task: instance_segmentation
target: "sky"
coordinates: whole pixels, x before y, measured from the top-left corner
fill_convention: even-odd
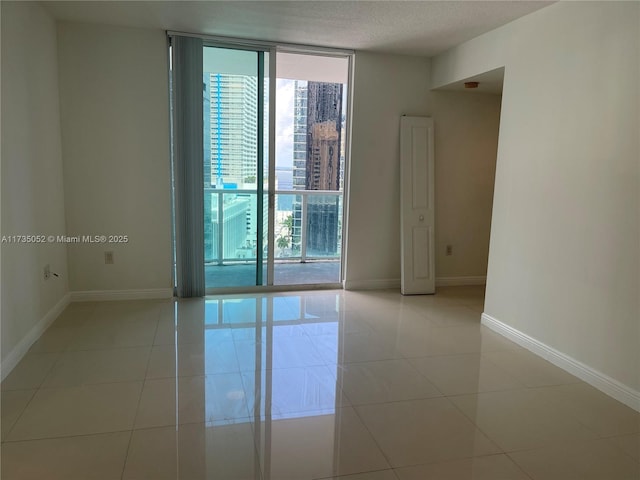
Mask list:
[[[294,80],[284,79],[276,79],[276,124],[275,128],[276,146],[276,167],[283,167],[292,168],[293,164],[293,129],[294,107]]]

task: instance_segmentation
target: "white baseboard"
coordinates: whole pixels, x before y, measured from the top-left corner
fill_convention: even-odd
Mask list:
[[[104,290],[82,291],[75,291],[70,293],[70,298],[72,302],[103,301],[131,300],[158,299],[172,298],[174,291],[170,288],[161,288],[159,289],[147,289],[125,290]]]
[[[455,276],[453,277],[436,277],[436,287],[449,286],[465,286],[486,285],[486,276]]]
[[[15,347],[11,351],[1,363],[0,367],[1,379],[4,380],[20,361],[31,347],[46,330],[62,312],[70,302],[70,295],[67,293],[43,316],[41,320],[36,323]]]
[[[579,378],[606,394],[623,403],[633,409],[640,412],[640,392],[632,388],[553,348],[502,322],[483,312],[481,323],[491,329],[552,363]]]
[[[401,282],[399,278],[394,279],[386,279],[364,280],[344,280],[344,288],[347,290],[365,290],[388,289],[400,289]]]

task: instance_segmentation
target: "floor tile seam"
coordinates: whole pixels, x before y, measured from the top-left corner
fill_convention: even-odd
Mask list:
[[[573,409],[562,408],[564,409],[563,416],[565,417],[568,415],[571,419],[577,423],[588,432],[594,435],[594,439],[606,438],[592,427],[589,426],[574,413]],[[554,385],[538,386],[527,387],[527,389],[532,391],[564,386],[565,385],[573,385],[581,383],[587,384],[581,380],[578,382],[574,383]],[[548,406],[557,410],[563,407],[561,400],[545,399],[543,400]],[[630,434],[638,433],[640,432],[640,428],[634,432]]]
[[[516,453],[518,453],[514,451],[510,452],[505,452],[504,455],[511,461],[513,465],[515,465],[518,470],[523,473],[523,475],[532,480],[536,480],[526,471],[525,471],[524,467],[513,458],[511,454]],[[530,449],[526,451],[540,450],[541,449]],[[525,451],[526,450],[519,450],[521,451]]]
[[[385,451],[380,443],[367,424],[356,406],[351,405],[351,406],[345,408],[351,408],[362,425],[376,446],[383,457],[388,466],[387,470],[388,469],[393,469],[394,467],[390,457]]]
[[[479,391],[469,392],[465,392],[449,394],[444,394],[444,396],[451,399],[460,397],[476,395],[484,394],[501,393],[511,392],[521,390],[525,390],[528,388],[524,387],[515,387],[495,389]]]
[[[104,436],[120,433],[127,433],[133,431],[133,429],[119,430],[108,431],[88,433],[65,435],[59,435],[43,437],[32,438],[15,440],[6,440],[2,441],[2,445],[24,443],[40,441],[57,440],[62,440],[66,439],[83,437]]]
[[[425,374],[419,371],[409,360],[405,358],[404,361],[408,364],[411,369],[421,377],[425,379],[440,395],[446,397],[445,393],[439,388],[437,384],[433,381]]]
[[[611,440],[617,437],[599,437],[596,441],[602,441],[606,442],[609,446],[619,453],[620,453],[634,461],[640,464],[640,457],[635,457],[630,453],[626,451],[618,445],[614,444]],[[634,433],[630,435],[635,435]]]
[[[11,433],[22,417],[30,404],[35,397],[39,389],[22,389],[25,390],[33,390],[31,395],[29,399],[25,405],[20,412],[18,416],[15,420],[11,425],[9,429],[5,435],[5,439],[3,439],[1,443],[5,443],[10,436]]]
[[[86,387],[102,386],[106,385],[125,384],[129,384],[136,383],[143,384],[145,380],[144,378],[139,378],[141,379],[112,381],[100,382],[82,383],[78,384],[61,386],[43,386],[38,388],[38,392],[41,391],[61,390],[76,389]]]
[[[127,442],[127,446],[125,452],[124,458],[122,463],[122,467],[120,477],[121,480],[124,478],[127,463],[131,446],[133,435],[133,428],[129,433],[129,437]]]
[[[152,345],[134,345],[132,346],[123,346],[103,347],[88,349],[70,349],[67,347],[63,350],[56,351],[51,353],[58,353],[61,355],[68,353],[85,352],[97,352],[114,351],[127,350],[147,348],[151,351]],[[45,351],[41,353],[46,353]]]
[[[61,352],[56,352],[55,355],[56,355],[55,359],[46,371],[39,383],[35,386],[32,388],[34,388],[38,391],[43,388],[43,386],[46,380],[47,380],[58,363],[61,360],[62,354]]]
[[[482,458],[498,457],[503,456],[507,457],[508,456],[506,452],[501,451],[497,453],[490,453],[475,455],[467,455],[460,457],[445,459],[437,459],[430,461],[422,461],[418,463],[410,463],[405,465],[397,466],[392,467],[395,470],[400,470],[400,469],[416,467],[437,465],[457,462],[467,460],[472,460]],[[530,478],[528,474],[526,478]]]
[[[494,367],[505,374],[509,377],[515,379],[519,383],[520,383],[525,387],[529,388],[528,385],[520,380],[521,375],[519,374],[517,375],[507,370],[498,363],[490,358],[489,354],[496,352],[481,352],[480,354],[481,360],[487,361]]]
[[[369,474],[381,472],[391,472],[396,480],[398,479],[393,467],[388,468],[371,470],[366,470],[355,472],[350,473],[345,475],[336,474],[334,475],[318,477],[314,477],[309,480],[333,480],[337,478],[344,478],[349,479],[349,477],[354,477],[357,475]]]
[[[147,363],[144,374],[144,379],[146,380],[149,369],[151,363],[151,359],[153,351],[153,346],[150,346],[148,355],[147,359]],[[155,339],[158,333],[160,320],[158,319],[157,323],[156,321],[156,326],[153,337],[155,343]],[[176,363],[177,361],[177,354],[176,356]],[[144,390],[144,386],[143,384],[143,388]]]
[[[126,348],[134,348],[151,347],[156,346],[152,343],[140,343],[132,345],[118,345],[110,347],[90,347],[74,348],[70,347],[59,353],[74,352],[84,352],[91,351],[108,350],[112,350]]]
[[[214,426],[212,425],[216,420],[202,421],[175,421],[171,423],[167,423],[159,425],[144,425],[139,427],[134,424],[131,430],[133,433],[147,430],[162,429],[172,428],[178,430],[183,426],[202,425],[204,429]],[[236,422],[236,420],[241,420],[251,418],[249,417],[239,417],[236,419],[230,419],[235,422],[224,424],[225,425],[234,425],[242,423],[250,423],[248,422]]]
[[[482,428],[478,425],[476,421],[468,415],[449,397],[445,397],[452,406],[472,424],[475,429],[479,432],[494,445],[499,449],[500,453],[506,453],[506,449],[495,439],[491,436]]]

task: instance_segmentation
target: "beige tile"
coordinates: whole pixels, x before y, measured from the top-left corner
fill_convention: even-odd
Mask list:
[[[273,418],[285,418],[293,416],[305,416],[325,413],[349,404],[348,400],[344,397],[336,382],[337,373],[336,366],[312,366],[285,369],[263,370],[255,372],[247,372],[243,373],[244,388],[247,393],[247,403],[251,417],[258,414],[262,417],[269,414]]]
[[[62,353],[58,361],[49,373],[42,385],[43,388],[49,388],[66,387],[95,384],[144,380],[151,347],[132,347],[105,350],[73,351]]]
[[[640,414],[632,409],[585,383],[541,388],[540,391],[545,393],[545,398],[557,405],[568,416],[573,417],[600,436],[608,436],[628,434],[640,432]]]
[[[390,308],[374,309],[370,309],[360,312],[361,317],[378,332],[385,335],[395,335],[402,330],[414,325],[427,324],[427,320],[423,314],[403,304],[398,304],[397,306]]]
[[[334,477],[336,476],[321,480],[399,480],[393,470],[381,470],[370,472]]]
[[[156,426],[174,425],[180,423],[208,422],[216,424],[237,423],[249,417],[246,397],[240,373],[190,377],[178,377],[177,384],[175,378],[148,380],[145,383],[136,420],[136,428],[144,428]],[[176,396],[178,407],[176,413]]]
[[[205,419],[205,411],[207,399],[205,392],[205,377],[201,376],[187,377],[147,380],[144,385],[135,421],[135,429],[175,425],[183,423],[203,423]]]
[[[414,358],[410,359],[410,363],[445,395],[454,395],[523,388],[523,384],[519,382],[512,376],[479,354],[466,354],[462,355],[454,355]]]
[[[336,348],[340,347],[335,353],[330,350],[328,341],[333,339],[326,339],[324,343],[325,347],[322,353],[329,364],[332,359],[336,359],[339,363],[344,364],[396,359],[403,358],[396,345],[394,339],[378,332],[371,332],[366,334],[360,333],[346,334],[341,338],[335,339]]]
[[[44,332],[32,346],[29,351],[35,353],[58,352],[63,352],[75,338],[78,334],[78,330],[77,326],[55,327],[53,325]]]
[[[348,364],[341,367],[342,377],[342,389],[353,405],[360,405],[426,398],[441,396],[440,392],[405,360],[386,360],[373,362]]]
[[[427,306],[422,309],[422,313],[428,318],[430,322],[436,326],[446,327],[451,326],[476,326],[480,325],[481,315],[477,311],[462,305],[452,305],[439,307]]]
[[[158,328],[154,340],[154,345],[172,345],[176,343],[181,344],[192,344],[190,343],[200,344],[204,343],[205,327],[204,318],[189,318],[181,319],[176,326],[175,319],[169,318],[161,318],[158,324]]]
[[[97,322],[110,322],[115,320],[122,321],[130,321],[157,320],[159,316],[159,307],[161,303],[166,302],[163,300],[130,300],[132,301],[105,302],[98,304],[92,313],[89,320]]]
[[[132,428],[142,386],[142,382],[128,382],[53,389],[39,389],[9,434],[8,440],[15,441],[77,435],[83,435],[127,430]]]
[[[235,480],[261,480],[259,461],[250,424],[241,424],[207,427],[203,424],[192,424],[152,429],[134,430],[123,475],[124,480],[214,479]]]
[[[16,390],[14,391],[3,391],[0,397],[1,404],[0,408],[1,416],[0,424],[1,428],[1,437],[3,441],[29,402],[35,394],[36,390]]]
[[[2,480],[116,480],[121,478],[130,436],[130,431],[106,434],[6,443],[2,444]]]
[[[538,356],[523,349],[487,353],[485,357],[515,377],[521,382],[530,387],[579,383],[579,379]]]
[[[571,442],[595,437],[594,433],[574,419],[568,417],[553,404],[547,401],[544,394],[536,389],[483,393],[474,395],[451,397],[451,399],[466,416],[470,419],[490,438],[506,452],[542,447],[550,441],[560,441]]]
[[[448,462],[399,468],[396,472],[399,480],[531,480],[526,474],[505,455],[501,454],[452,461]]]
[[[69,304],[61,314],[56,319],[52,325],[52,328],[71,327],[77,328],[90,318],[97,305],[97,302],[75,302]]]
[[[243,372],[256,370],[256,352],[258,351],[263,359],[261,368],[288,368],[324,365],[328,363],[318,350],[315,343],[305,334],[297,336],[274,336],[271,344],[265,339],[259,344],[260,348],[256,349],[256,341],[235,341],[237,355],[240,368]],[[267,361],[270,357],[270,362],[267,367]]]
[[[59,357],[59,353],[36,353],[28,352],[21,360],[6,378],[2,382],[2,391],[38,388],[42,383],[49,372]]]
[[[402,331],[396,340],[399,350],[405,357],[410,358],[429,356],[492,352],[512,349],[516,347],[514,343],[480,325],[456,326],[444,327],[430,326]]]
[[[356,407],[357,411],[392,465],[396,467],[499,453],[500,449],[481,432],[447,399],[443,398],[426,399]]]
[[[230,340],[226,342],[210,342],[198,344],[194,343],[174,345],[157,345],[153,347],[146,378],[158,378],[175,377],[177,372],[178,376],[189,376],[210,374],[239,372],[240,368],[238,364],[234,341]]]
[[[259,429],[258,450],[266,479],[291,480],[312,479],[387,469],[390,468],[382,453],[352,408],[348,407],[336,410],[334,414],[275,420],[271,422],[258,424],[255,428]]]
[[[635,480],[640,478],[640,463],[614,448],[605,440],[601,439],[593,441],[563,442],[555,443],[544,448],[513,453],[509,454],[512,460],[522,468],[533,480]]]
[[[78,334],[69,345],[68,350],[88,350],[143,346],[152,346],[158,322],[158,320],[142,319],[144,320],[124,320],[102,321],[88,321],[78,328]]]
[[[608,437],[608,441],[619,449],[626,453],[636,460],[640,461],[640,434],[634,434],[630,435],[617,436],[609,438]]]

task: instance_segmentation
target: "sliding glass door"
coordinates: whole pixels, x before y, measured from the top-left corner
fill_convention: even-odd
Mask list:
[[[256,47],[176,35],[173,39],[172,63],[174,198],[177,292],[191,292],[185,295],[245,290],[274,285],[338,285],[342,278],[343,200],[347,163],[349,54],[333,55],[279,49],[273,46]],[[200,192],[194,191],[195,184],[202,185]]]
[[[204,212],[205,283],[207,288],[226,288],[262,285],[266,284],[266,261],[268,249],[268,174],[268,157],[266,148],[268,136],[268,74],[268,52],[215,47],[204,45],[203,50],[203,86]]]

